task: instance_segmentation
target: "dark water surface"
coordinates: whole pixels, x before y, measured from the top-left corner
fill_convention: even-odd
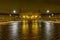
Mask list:
[[[31,20],[33,21],[29,20],[30,21],[26,20],[22,20],[24,21],[18,22],[19,21],[12,22],[5,24],[4,25],[0,24],[0,40],[60,40],[60,23],[53,23],[52,21],[48,21],[40,22],[37,20]]]

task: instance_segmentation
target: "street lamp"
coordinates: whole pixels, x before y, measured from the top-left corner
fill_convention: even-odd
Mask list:
[[[16,10],[13,10],[13,13],[16,13]]]
[[[51,11],[47,10],[46,13],[49,13]]]
[[[50,10],[47,10],[46,13],[48,14],[49,20],[51,18],[50,14]]]
[[[15,15],[14,14],[18,13],[15,11],[17,10],[13,10],[13,11],[14,21],[15,19]]]

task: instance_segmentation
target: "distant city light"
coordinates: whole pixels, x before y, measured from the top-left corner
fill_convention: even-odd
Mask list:
[[[53,13],[52,16],[54,15]]]
[[[23,18],[25,18],[25,15],[23,15]]]
[[[30,16],[26,15],[27,18],[30,18],[28,17]]]
[[[13,13],[16,13],[16,10],[13,10]]]
[[[36,18],[39,16],[35,15],[35,19]]]
[[[51,16],[48,17],[51,18]]]
[[[35,17],[32,15],[31,18],[32,19]]]
[[[41,18],[41,16],[38,17]]]
[[[48,10],[45,12],[49,13],[51,11]]]
[[[10,14],[9,14],[10,16],[12,15]]]

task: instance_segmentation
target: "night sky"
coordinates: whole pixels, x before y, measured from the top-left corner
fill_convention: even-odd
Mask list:
[[[0,13],[12,13],[13,10],[17,10],[17,12],[21,9],[24,11],[28,11],[37,12],[39,9],[41,13],[42,11],[42,13],[46,11],[46,10],[50,10],[51,12],[55,12],[60,13],[60,0],[0,0]]]

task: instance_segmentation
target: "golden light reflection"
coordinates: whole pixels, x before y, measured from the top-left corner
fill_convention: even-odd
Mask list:
[[[28,20],[23,20],[22,32],[23,36],[27,36],[28,32]]]
[[[32,23],[32,33],[34,37],[37,37],[38,35],[38,20],[33,20]]]

